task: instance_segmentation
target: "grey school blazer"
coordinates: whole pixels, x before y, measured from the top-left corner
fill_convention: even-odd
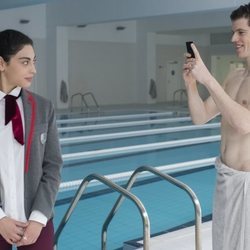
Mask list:
[[[56,119],[53,106],[51,102],[40,96],[23,89],[22,92],[22,99],[24,111],[25,129],[25,146],[24,181],[24,198],[25,212],[27,220],[33,210],[37,210],[44,214],[49,220],[53,215],[53,209],[60,182],[61,175],[60,174],[62,165],[62,161],[56,123]]]

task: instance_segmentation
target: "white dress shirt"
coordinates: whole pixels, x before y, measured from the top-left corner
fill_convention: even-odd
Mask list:
[[[5,126],[5,93],[0,90],[0,192],[1,200],[0,215],[0,219],[6,216],[19,221],[26,222],[27,220],[25,215],[24,202],[24,163],[25,145],[21,145],[15,140],[12,128],[12,120]],[[39,211],[32,211],[31,216],[27,219],[36,221],[46,225],[48,219]],[[22,99],[18,97],[17,103],[19,107],[22,119],[23,127],[25,127],[24,120],[24,115]],[[9,93],[14,96],[18,96],[21,90],[21,87],[17,87]]]

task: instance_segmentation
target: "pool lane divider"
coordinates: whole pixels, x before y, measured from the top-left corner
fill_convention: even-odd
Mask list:
[[[96,158],[94,159],[100,158],[104,158],[112,156],[116,156],[145,152],[156,150],[171,148],[193,145],[208,143],[217,142],[221,140],[221,135],[216,135],[212,136],[209,136],[193,138],[185,139],[175,140],[164,142],[151,143],[139,145],[135,145],[122,147],[118,147],[106,149],[97,150],[80,152],[63,154],[62,156],[64,163],[70,162],[71,161],[91,159]]]
[[[74,123],[99,121],[112,120],[117,120],[132,119],[145,118],[156,117],[169,116],[173,116],[176,114],[182,114],[189,115],[187,114],[189,113],[185,112],[175,111],[177,112],[171,111],[167,112],[159,112],[140,114],[134,114],[122,115],[104,116],[87,117],[77,118],[59,119],[57,119],[56,123],[59,124],[67,124]]]
[[[108,129],[112,128],[129,127],[146,125],[157,124],[163,124],[179,122],[191,122],[191,117],[180,117],[178,118],[156,119],[148,120],[132,121],[128,122],[108,123],[100,124],[84,125],[78,126],[62,127],[58,127],[58,132],[60,133],[71,132],[84,131],[89,130]]]
[[[214,165],[216,158],[217,157],[212,157],[210,158],[206,158],[197,160],[182,162],[160,166],[154,167],[158,170],[168,174],[175,173],[182,171],[196,169],[203,168]],[[77,180],[64,182],[63,181],[60,185],[60,192],[74,190],[78,188],[82,181],[82,179]],[[106,177],[113,181],[127,181],[129,177],[133,174],[134,171],[128,171],[124,172],[106,175],[104,176]],[[148,172],[145,172],[140,174],[140,178],[143,178],[148,176],[152,176],[152,173]],[[100,183],[96,181],[92,181],[91,186],[101,185],[100,184]]]
[[[173,127],[164,128],[152,129],[141,130],[124,132],[112,133],[95,135],[83,136],[64,138],[60,138],[60,145],[64,146],[65,145],[75,144],[79,143],[99,141],[106,140],[118,139],[125,138],[134,137],[151,135],[160,134],[164,134],[178,132],[190,131],[194,130],[205,129],[215,129],[220,127],[220,123],[209,123],[211,124],[197,125],[192,125]]]

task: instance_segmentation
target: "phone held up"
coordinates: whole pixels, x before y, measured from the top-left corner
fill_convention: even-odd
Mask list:
[[[195,56],[192,48],[191,45],[193,42],[194,41],[187,41],[186,44],[187,51],[191,56],[189,57],[194,58],[195,58]]]

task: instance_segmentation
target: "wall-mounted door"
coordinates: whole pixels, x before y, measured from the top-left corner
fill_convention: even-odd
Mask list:
[[[168,61],[166,67],[166,101],[173,101],[174,93],[175,91],[184,87],[182,83],[182,75],[181,66],[179,62],[177,61]]]

